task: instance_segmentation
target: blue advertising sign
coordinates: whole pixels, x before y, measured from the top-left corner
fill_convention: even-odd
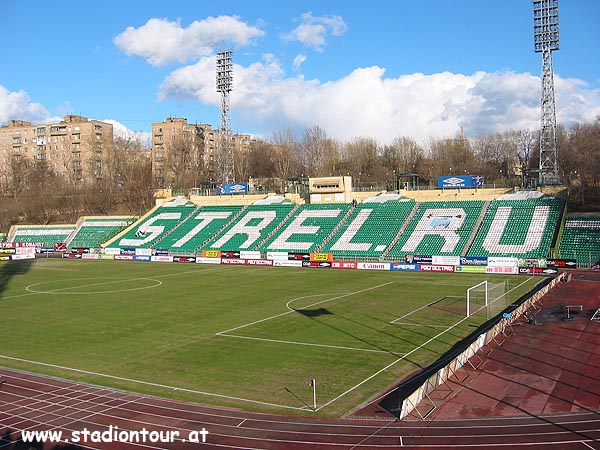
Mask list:
[[[419,265],[417,264],[407,264],[395,263],[391,263],[390,266],[390,270],[397,271],[418,271],[419,269]]]
[[[236,183],[234,184],[230,183],[225,184],[217,184],[216,189],[218,195],[231,194],[244,194],[248,193],[248,183]]]
[[[438,188],[459,188],[463,187],[472,188],[482,187],[484,181],[483,177],[479,176],[465,175],[467,176],[438,176]]]

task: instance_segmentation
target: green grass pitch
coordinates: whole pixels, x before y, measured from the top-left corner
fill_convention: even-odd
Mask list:
[[[466,320],[466,289],[486,279],[491,283],[507,282],[502,291],[506,293],[494,303],[495,313],[534,287],[538,279],[515,276],[491,276],[483,274],[464,274],[275,268],[106,261],[42,260],[0,263],[0,299],[4,319],[0,323],[0,365],[149,394],[253,410],[306,414],[313,407],[310,380],[317,379],[317,407],[320,415],[339,416],[347,413],[406,376],[428,365],[485,320],[489,314],[485,308]]]

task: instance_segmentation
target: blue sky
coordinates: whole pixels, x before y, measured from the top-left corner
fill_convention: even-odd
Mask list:
[[[130,130],[149,133],[152,122],[159,122],[170,116],[219,127],[219,98],[215,90],[214,54],[225,47],[234,49],[234,90],[231,97],[233,131],[268,138],[275,132],[290,128],[300,139],[304,129],[318,124],[329,136],[343,141],[359,137],[375,137],[382,145],[401,135],[421,141],[455,136],[463,126],[467,135],[516,129],[539,129],[541,55],[533,52],[532,1],[524,0],[483,1],[479,0],[379,1],[363,2],[341,1],[180,0],[135,2],[107,0],[99,2],[0,0],[0,27],[3,38],[3,66],[0,72],[0,125],[13,118],[42,122],[72,113],[120,123]],[[597,48],[599,40],[600,0],[561,0],[559,4],[561,50],[553,53],[558,121],[565,124],[594,120],[600,113],[600,60]]]

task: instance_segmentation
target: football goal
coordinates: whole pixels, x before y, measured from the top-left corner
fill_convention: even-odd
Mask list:
[[[508,291],[507,280],[499,283],[492,283],[486,280],[467,289],[466,313],[466,317],[485,312],[487,319],[499,313],[508,306]]]

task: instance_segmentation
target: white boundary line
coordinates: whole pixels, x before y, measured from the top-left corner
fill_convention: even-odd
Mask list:
[[[444,299],[440,299],[429,303],[397,318],[390,322],[388,323],[393,324],[400,324],[399,320],[403,319],[412,315],[415,314],[421,310],[431,306],[432,305],[438,303]],[[463,297],[455,296],[447,296],[443,298],[461,298]]]
[[[394,324],[411,325],[409,323],[396,322],[414,314],[421,310],[426,308],[440,301],[441,300],[436,300],[425,305],[415,310],[397,318],[389,323]],[[509,290],[503,294],[504,297],[514,290],[519,288],[533,279],[529,276],[527,279],[515,287]],[[446,296],[449,298],[462,298],[464,297],[458,296]],[[479,308],[478,311],[483,308]]]
[[[175,391],[180,391],[195,394],[216,397],[231,400],[251,403],[279,408],[295,410],[306,410],[306,407],[297,407],[236,397],[220,394],[161,384],[101,373],[36,361],[29,360],[0,354],[0,358],[53,368],[107,378],[121,381],[167,389]],[[209,268],[175,273],[171,273],[155,276],[153,278],[162,278],[174,276],[215,271],[220,269],[214,268]],[[5,299],[43,294],[53,293],[53,290],[48,292],[32,292],[6,297],[0,297],[1,299]],[[139,278],[133,278],[128,280],[147,279],[149,277],[141,277]],[[69,287],[64,289],[78,288],[83,286]],[[283,314],[294,312],[292,310]],[[105,283],[96,283],[100,285]],[[115,281],[110,281],[109,284]]]
[[[387,370],[396,364],[427,345],[431,342],[470,318],[471,317],[464,317],[463,319],[451,326],[412,350],[400,358],[394,361],[359,383],[333,399],[317,408],[316,411],[320,410],[331,404],[351,392],[383,372]],[[528,278],[517,286],[507,292],[507,293],[520,287],[531,280]]]
[[[241,398],[219,394],[178,387],[100,373],[42,362],[28,360],[0,354],[0,358],[60,369],[139,384],[200,395],[209,396],[231,400],[251,403],[279,408],[301,411],[306,411],[307,407],[297,407]],[[316,413],[333,403],[395,365],[468,319],[466,317],[410,351],[344,392],[314,410]],[[293,301],[306,297],[300,297],[287,302],[286,307],[291,310],[217,333],[215,335],[226,337],[242,338],[256,340],[269,340],[265,339],[228,335],[227,333],[289,314],[297,311],[289,308],[289,304]],[[376,286],[326,299],[303,307],[308,308],[331,301],[376,289],[395,282],[388,282]],[[159,278],[194,273],[199,273],[219,269],[201,269],[197,270],[159,275],[154,278]],[[323,347],[325,345],[291,342],[293,341],[281,341],[284,343],[298,345],[311,345]],[[38,294],[36,291],[27,294],[23,294],[4,298],[5,299]],[[510,292],[528,282],[529,278],[508,292]],[[346,348],[350,350],[372,351],[374,350]],[[146,276],[140,279],[148,279]],[[388,354],[390,352],[381,352]]]
[[[297,310],[289,308],[289,304],[294,301],[304,298],[309,298],[307,297],[300,297],[290,300],[286,305],[288,311],[245,324],[223,331],[214,333],[219,336],[227,336],[227,333],[251,326],[260,323],[264,322],[286,315],[296,312]],[[306,309],[331,301],[374,290],[394,283],[395,282],[388,282],[373,287],[367,288],[361,290],[343,294],[320,301],[303,307],[302,309]]]
[[[372,379],[381,373],[387,370],[399,362],[405,359],[409,356],[427,345],[436,339],[462,323],[469,318],[465,317],[458,322],[439,333],[425,342],[404,355],[373,374],[354,386],[344,392],[333,399],[317,408],[316,411],[318,411],[333,403],[359,387],[365,383]]]
[[[395,353],[389,351],[381,350],[367,349],[350,347],[330,345],[309,343],[294,341],[281,340],[273,339],[252,337],[229,334],[224,335],[219,336],[243,339],[277,343],[306,346],[328,348],[334,349],[349,350],[355,351],[377,353],[386,354],[390,355]]]
[[[156,383],[100,373],[91,371],[63,366],[54,364],[28,360],[20,358],[4,355],[0,355],[0,358],[36,365],[80,373],[133,383],[176,391],[221,398],[229,400],[239,401],[286,409],[297,410],[305,410],[305,407],[297,407],[247,399],[202,391]]]
[[[287,302],[286,307],[288,311],[236,327],[223,331],[214,334],[218,336],[235,338],[275,343],[316,347],[365,352],[387,354],[395,354],[389,351],[330,345],[293,341],[264,338],[259,338],[255,337],[230,334],[231,332],[287,315],[299,311],[290,307],[291,303],[301,299],[319,296],[330,295],[328,294],[317,294],[312,296],[308,296],[298,297]],[[332,301],[377,289],[395,283],[393,282],[388,282],[376,286],[348,293],[338,295],[303,307],[302,309],[306,309],[328,302]]]

